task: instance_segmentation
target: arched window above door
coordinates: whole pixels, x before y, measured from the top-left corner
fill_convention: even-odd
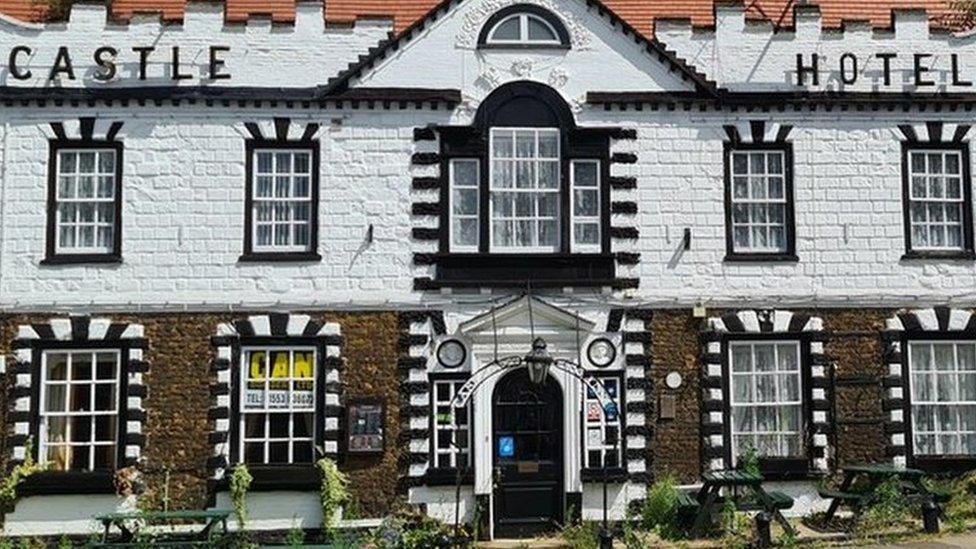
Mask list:
[[[566,49],[570,47],[569,33],[559,17],[547,10],[538,6],[527,4],[518,4],[500,10],[490,17],[483,28],[478,41],[479,48],[557,48]]]

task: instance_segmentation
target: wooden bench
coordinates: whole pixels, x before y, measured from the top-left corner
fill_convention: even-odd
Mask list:
[[[858,493],[827,489],[822,488],[818,492],[820,497],[824,499],[832,499],[841,501],[848,504],[853,504],[860,503],[864,495]]]
[[[678,511],[684,513],[696,513],[700,504],[697,499],[697,493],[685,491],[678,491]]]
[[[225,540],[227,533],[226,522],[232,511],[227,510],[197,511],[188,511],[114,513],[95,517],[104,527],[102,539],[95,547],[142,547],[146,545],[146,541],[139,539],[144,534],[153,546],[170,547],[214,547]],[[161,531],[155,527],[183,524],[185,529],[174,531]],[[112,528],[118,531],[118,536],[112,536]]]

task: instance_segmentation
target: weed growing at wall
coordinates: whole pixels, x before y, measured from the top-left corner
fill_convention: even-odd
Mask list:
[[[21,463],[14,466],[9,474],[0,481],[0,511],[5,513],[13,510],[14,505],[17,499],[17,488],[25,479],[34,474],[44,470],[44,467],[35,463],[33,456],[32,438],[28,438],[25,447],[25,459]]]
[[[249,472],[246,465],[242,463],[235,466],[230,477],[230,494],[236,520],[237,520],[239,530],[245,530],[247,509],[246,505],[247,493],[253,480],[252,476]]]
[[[972,471],[952,481],[947,487],[951,492],[951,499],[945,504],[943,509],[946,519],[946,528],[952,532],[963,532],[968,530],[972,522],[976,521],[976,471]]]
[[[331,538],[334,533],[338,514],[342,505],[352,499],[348,490],[348,478],[338,468],[335,462],[327,458],[322,458],[315,464],[321,474],[320,498],[323,516],[322,530]]]
[[[666,473],[659,478],[649,489],[641,511],[641,521],[643,529],[654,532],[661,538],[667,540],[674,540],[683,537],[683,530],[679,521],[678,511],[679,501],[679,494],[676,480],[672,474]]]
[[[897,477],[891,477],[882,483],[876,488],[870,501],[865,508],[855,527],[854,533],[857,538],[863,540],[884,540],[894,529],[909,522],[912,516],[912,511],[902,492],[900,481]]]

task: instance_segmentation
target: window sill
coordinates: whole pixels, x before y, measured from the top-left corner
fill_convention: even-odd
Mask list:
[[[799,261],[799,257],[795,254],[790,254],[786,253],[780,254],[754,253],[733,253],[725,255],[724,262],[729,263],[760,263],[764,262],[777,263],[794,263]]]
[[[909,251],[904,254],[901,259],[904,260],[952,260],[969,261],[976,260],[976,252],[970,251]]]
[[[320,254],[312,252],[288,252],[286,253],[246,253],[241,255],[238,261],[241,263],[261,263],[284,262],[319,262],[323,259]]]
[[[458,478],[458,469],[454,468],[432,468],[427,471],[425,478],[425,482],[427,486],[453,486],[457,484]],[[472,468],[466,468],[461,471],[461,485],[468,485],[473,484],[474,480],[474,473]]]
[[[542,50],[569,51],[572,47],[567,44],[550,44],[528,43],[513,43],[509,44],[501,43],[486,43],[478,45],[477,49],[484,50],[517,50],[521,51],[532,50]]]
[[[611,467],[609,468],[585,468],[581,469],[581,480],[584,482],[601,482],[605,479],[609,482],[613,483],[628,482],[628,474],[625,468],[618,467]]]
[[[909,466],[918,469],[931,473],[964,473],[976,469],[976,456],[961,455],[959,456],[916,456],[912,458]]]
[[[429,289],[450,288],[478,288],[482,287],[499,288],[523,288],[530,285],[534,288],[587,287],[618,287],[622,282],[615,277],[615,257],[611,254],[574,254],[568,253],[544,254],[479,253],[467,254],[435,254],[429,260],[438,267],[436,279],[428,282]]]
[[[318,491],[321,485],[321,475],[318,469],[312,464],[305,465],[249,465],[248,470],[253,478],[250,490],[257,492],[280,491]],[[218,490],[229,490],[229,481],[230,471],[227,476],[217,486]]]
[[[23,480],[22,484],[17,488],[18,494],[24,496],[39,495],[112,494],[116,492],[113,471],[94,471],[88,472],[66,471],[40,471]]]
[[[120,255],[108,254],[62,254],[47,257],[40,261],[40,265],[83,265],[88,264],[111,265],[117,265],[122,263],[122,258]]]

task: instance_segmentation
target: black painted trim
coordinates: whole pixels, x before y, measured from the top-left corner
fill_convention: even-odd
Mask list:
[[[771,262],[786,262],[799,261],[796,252],[796,235],[794,181],[794,159],[792,143],[745,143],[725,142],[723,160],[724,166],[726,238],[726,262],[746,262],[750,261]],[[784,155],[784,192],[786,200],[785,211],[786,246],[785,252],[769,253],[739,252],[735,250],[733,231],[733,220],[732,159],[733,153],[744,151],[781,151]]]
[[[256,262],[317,262],[322,259],[318,252],[319,244],[320,163],[320,147],[318,141],[284,141],[253,138],[245,141],[245,186],[243,252],[239,259],[241,263]],[[254,180],[254,160],[255,152],[262,149],[283,150],[304,150],[309,152],[311,157],[311,190],[309,248],[306,252],[255,252],[253,238],[254,202],[253,198]]]
[[[49,141],[46,240],[46,257],[41,261],[41,265],[100,264],[116,264],[122,262],[122,245],[123,181],[124,147],[121,142],[89,139],[65,139],[62,124],[61,131],[56,133],[60,137]],[[116,163],[115,167],[114,234],[113,250],[104,254],[57,252],[57,176],[58,154],[63,149],[110,150],[115,152]],[[52,128],[56,127],[59,123],[52,123]]]

